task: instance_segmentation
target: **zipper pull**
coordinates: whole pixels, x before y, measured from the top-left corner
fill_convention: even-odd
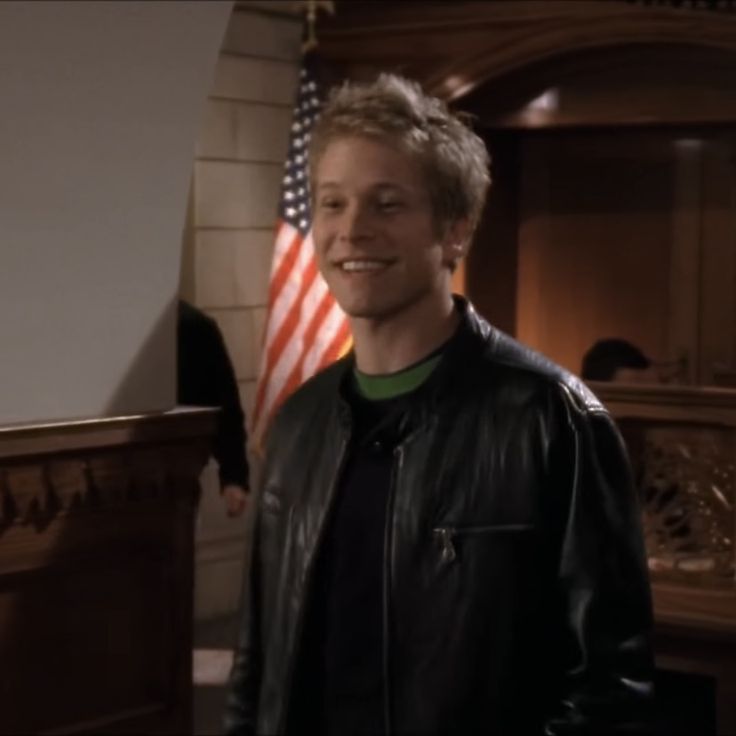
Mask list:
[[[434,529],[434,533],[439,543],[441,550],[441,558],[443,562],[449,563],[455,560],[457,556],[456,550],[453,542],[454,530],[450,528],[444,527]]]

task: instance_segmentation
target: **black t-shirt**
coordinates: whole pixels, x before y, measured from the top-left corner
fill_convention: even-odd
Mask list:
[[[384,556],[386,515],[393,470],[394,450],[402,438],[402,421],[412,395],[378,401],[364,400],[353,387],[350,398],[353,414],[353,436],[331,513],[317,558],[305,624],[291,733],[317,732],[329,736],[365,736],[384,732],[383,614]]]
[[[374,736],[385,732],[384,693],[385,684],[383,620],[386,525],[394,468],[394,453],[408,432],[406,418],[431,384],[429,380],[446,347],[446,343],[416,364],[389,376],[352,376],[347,393],[352,415],[351,441],[330,514],[315,562],[292,694],[288,732],[332,736]],[[373,396],[390,396],[394,398],[365,399],[361,390]]]

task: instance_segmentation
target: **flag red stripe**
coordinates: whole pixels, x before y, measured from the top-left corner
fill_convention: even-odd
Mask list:
[[[277,270],[271,277],[271,281],[269,289],[269,308],[272,308],[297,261],[300,250],[303,240],[302,235],[296,231],[289,246],[287,251],[281,261]],[[281,227],[286,227],[282,223]]]
[[[304,306],[303,302],[317,275],[316,263],[312,259],[306,266],[302,277],[302,281],[299,292],[295,301],[291,306],[285,319],[268,350],[268,365],[273,369],[287,344],[293,335],[299,323],[302,310]],[[271,377],[267,372],[266,381]]]
[[[298,294],[278,332],[271,343],[264,348],[268,351],[264,374],[261,378],[256,403],[255,415],[260,417],[267,387],[277,363],[286,346],[293,335],[299,323],[303,302],[317,275],[316,265],[313,259],[308,262],[303,274],[301,286]]]

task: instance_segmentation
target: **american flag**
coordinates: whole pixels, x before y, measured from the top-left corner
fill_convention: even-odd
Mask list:
[[[292,122],[291,133],[275,236],[275,244],[270,281],[268,309],[254,410],[251,421],[251,435],[258,448],[276,409],[301,383],[347,351],[351,339],[346,317],[329,292],[316,266],[311,229],[311,213],[308,182],[307,149],[311,130],[319,113],[322,102],[310,59],[305,59],[300,72],[299,87]]]

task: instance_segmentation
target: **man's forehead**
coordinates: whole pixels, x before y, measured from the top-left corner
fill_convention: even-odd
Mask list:
[[[356,136],[340,136],[332,139],[325,145],[319,158],[319,164],[326,159],[331,160],[351,158],[367,159],[384,162],[389,162],[394,165],[401,164],[412,167],[418,163],[417,158],[412,152],[402,145],[401,141],[370,136],[354,135]]]
[[[405,189],[414,188],[422,184],[423,167],[415,157],[404,151],[381,140],[358,137],[359,138],[339,138],[329,143],[320,157],[315,168],[315,180],[318,188],[330,186],[352,186],[375,189]]]

